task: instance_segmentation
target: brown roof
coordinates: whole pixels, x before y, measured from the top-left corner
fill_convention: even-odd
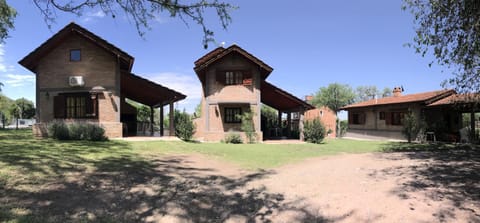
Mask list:
[[[296,109],[302,108],[306,110],[312,109],[316,108],[314,106],[308,103],[281,89],[266,81],[261,81],[261,102],[269,106],[281,111],[298,110]]]
[[[429,107],[440,106],[448,105],[461,104],[468,104],[472,103],[476,104],[480,103],[480,94],[454,94],[434,102],[428,105]]]
[[[421,93],[411,94],[400,96],[395,97],[395,96],[369,100],[353,104],[340,108],[342,110],[350,110],[348,109],[367,107],[385,105],[395,104],[412,103],[419,103],[430,104],[438,100],[442,99],[451,95],[455,94],[455,90],[440,90],[436,91],[426,92]]]
[[[146,105],[156,107],[162,106],[170,103],[182,100],[187,97],[183,94],[146,79],[132,73],[126,72],[122,72],[121,77],[121,88],[122,96],[133,100]]]
[[[84,28],[72,22],[66,26],[22,59],[19,63],[31,71],[35,73],[35,69],[38,64],[39,58],[40,58],[48,53],[67,37],[72,34],[77,34],[87,39],[115,55],[120,57],[121,64],[122,68],[128,71],[131,71],[133,65],[134,59],[133,57],[119,48],[110,43],[98,36]]]
[[[240,54],[251,61],[257,64],[262,70],[261,74],[263,79],[266,79],[273,70],[273,68],[268,65],[261,60],[246,51],[237,45],[235,44],[227,48],[219,47],[213,50],[200,58],[194,62],[195,66],[194,69],[202,83],[204,82],[204,71],[206,67],[219,60],[230,53],[235,52]]]

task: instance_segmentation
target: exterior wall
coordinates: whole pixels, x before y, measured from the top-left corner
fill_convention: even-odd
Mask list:
[[[380,119],[380,112],[385,112],[387,116],[392,112],[408,112],[409,108],[416,115],[417,119],[421,119],[421,114],[422,108],[420,104],[409,104],[405,105],[393,105],[372,107],[352,109],[348,111],[349,115],[349,123],[347,132],[347,136],[352,136],[352,134],[386,138],[399,139],[404,139],[404,138],[401,132],[403,128],[403,125],[395,125],[386,123],[388,118],[386,118],[383,120]],[[353,124],[351,119],[352,113],[365,114],[365,120],[364,124]]]
[[[197,129],[194,137],[203,141],[220,141],[227,135],[229,131],[240,132],[240,124],[236,124],[224,123],[224,107],[241,107],[243,112],[250,110],[254,112],[253,122],[258,136],[258,140],[262,140],[262,133],[260,129],[261,122],[260,119],[260,70],[256,65],[239,55],[233,53],[226,56],[221,60],[207,68],[206,73],[205,82],[203,86],[203,95],[201,104],[202,108],[202,115],[195,121]],[[237,71],[235,70],[247,71],[251,73],[252,77],[252,85],[225,85],[217,79],[217,75],[224,75],[223,71]]]
[[[61,93],[88,92],[95,86],[101,86],[111,93],[100,94],[98,98],[98,119],[66,120],[69,121],[80,121],[97,122],[105,127],[107,137],[113,138],[122,136],[122,126],[120,122],[120,95],[118,83],[120,78],[118,64],[116,58],[110,53],[91,42],[78,35],[70,35],[47,54],[41,58],[36,68],[37,86],[36,92],[37,96],[36,100],[37,104],[37,118],[39,123],[47,123],[54,120],[53,107],[53,97]],[[69,76],[83,76],[85,83],[84,87],[70,87],[68,83]],[[70,49],[81,49],[81,61],[75,62],[70,61]]]
[[[319,107],[321,108],[312,109],[305,112],[305,116],[304,118],[306,121],[315,119],[316,118],[320,118],[320,119],[325,126],[326,130],[330,130],[332,131],[327,137],[331,138],[335,138],[336,134],[336,114],[330,109],[326,107]]]

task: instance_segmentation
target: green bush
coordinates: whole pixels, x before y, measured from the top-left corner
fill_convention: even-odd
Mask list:
[[[85,140],[87,136],[86,134],[87,132],[86,128],[87,128],[86,124],[82,123],[74,123],[68,125],[69,133],[69,139],[74,140]]]
[[[69,130],[68,126],[63,122],[53,122],[48,125],[48,135],[53,138],[55,139],[62,140],[66,140],[70,139]]]
[[[185,141],[190,141],[192,138],[195,131],[195,126],[189,114],[184,111],[182,112],[176,111],[175,114],[174,118],[175,128],[175,135],[181,139]]]
[[[405,115],[402,122],[403,122],[403,127],[402,132],[403,134],[406,138],[409,143],[417,138],[417,135],[424,129],[425,125],[423,121],[422,120],[418,120],[414,113],[409,109],[409,111]]]
[[[341,120],[340,123],[340,127],[338,136],[341,137],[345,136],[346,133],[348,128],[348,120]],[[337,121],[339,121],[338,118]]]
[[[108,139],[105,135],[105,130],[101,127],[99,125],[87,123],[78,123],[66,124],[63,122],[54,122],[49,124],[48,128],[48,132],[49,136],[55,139],[62,140],[80,140],[99,141],[103,141]]]
[[[231,133],[233,132],[230,133],[225,137],[224,142],[228,144],[230,143],[233,144],[239,144],[243,143],[242,137],[237,133]]]
[[[304,124],[304,140],[311,143],[316,143],[318,144],[322,142],[326,135],[326,130],[319,118],[314,119],[306,121]]]
[[[86,124],[85,130],[86,130],[85,134],[86,136],[85,140],[94,141],[104,141],[108,139],[105,135],[105,131],[101,126],[93,124]]]
[[[256,136],[253,120],[254,113],[252,112],[245,112],[241,115],[239,115],[239,117],[241,120],[241,129],[246,135],[248,143],[253,143],[256,141],[257,135]]]

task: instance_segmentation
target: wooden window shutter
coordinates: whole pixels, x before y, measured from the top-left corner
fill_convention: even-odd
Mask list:
[[[54,118],[65,118],[65,106],[66,108],[65,101],[65,96],[61,95],[57,95],[59,96],[54,96]]]
[[[95,114],[94,103],[96,103],[96,99],[92,99],[90,95],[87,95],[85,99],[86,107],[86,114],[88,115]]]
[[[361,117],[360,123],[363,124],[367,123],[366,122],[366,114],[364,113],[362,113],[360,117]]]
[[[352,112],[349,111],[348,114],[348,122],[349,124],[353,124],[353,116]]]
[[[390,112],[385,112],[385,121],[386,125],[391,125],[392,117],[393,114]]]
[[[224,71],[220,71],[216,73],[216,81],[221,83],[224,84],[226,83],[226,72]]]

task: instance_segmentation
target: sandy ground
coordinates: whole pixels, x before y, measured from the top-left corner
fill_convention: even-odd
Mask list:
[[[0,202],[14,204],[25,209],[28,214],[39,217],[40,221],[71,222],[97,221],[130,222],[480,222],[480,160],[479,151],[468,151],[382,153],[360,154],[349,154],[309,159],[299,163],[291,164],[270,170],[248,171],[228,163],[199,155],[181,155],[156,158],[152,163],[122,159],[99,163],[95,172],[73,174],[60,181],[42,186],[35,191],[27,192],[17,188],[4,189]],[[111,170],[111,165],[124,166],[123,171]],[[8,220],[8,214],[3,213],[4,220]]]

